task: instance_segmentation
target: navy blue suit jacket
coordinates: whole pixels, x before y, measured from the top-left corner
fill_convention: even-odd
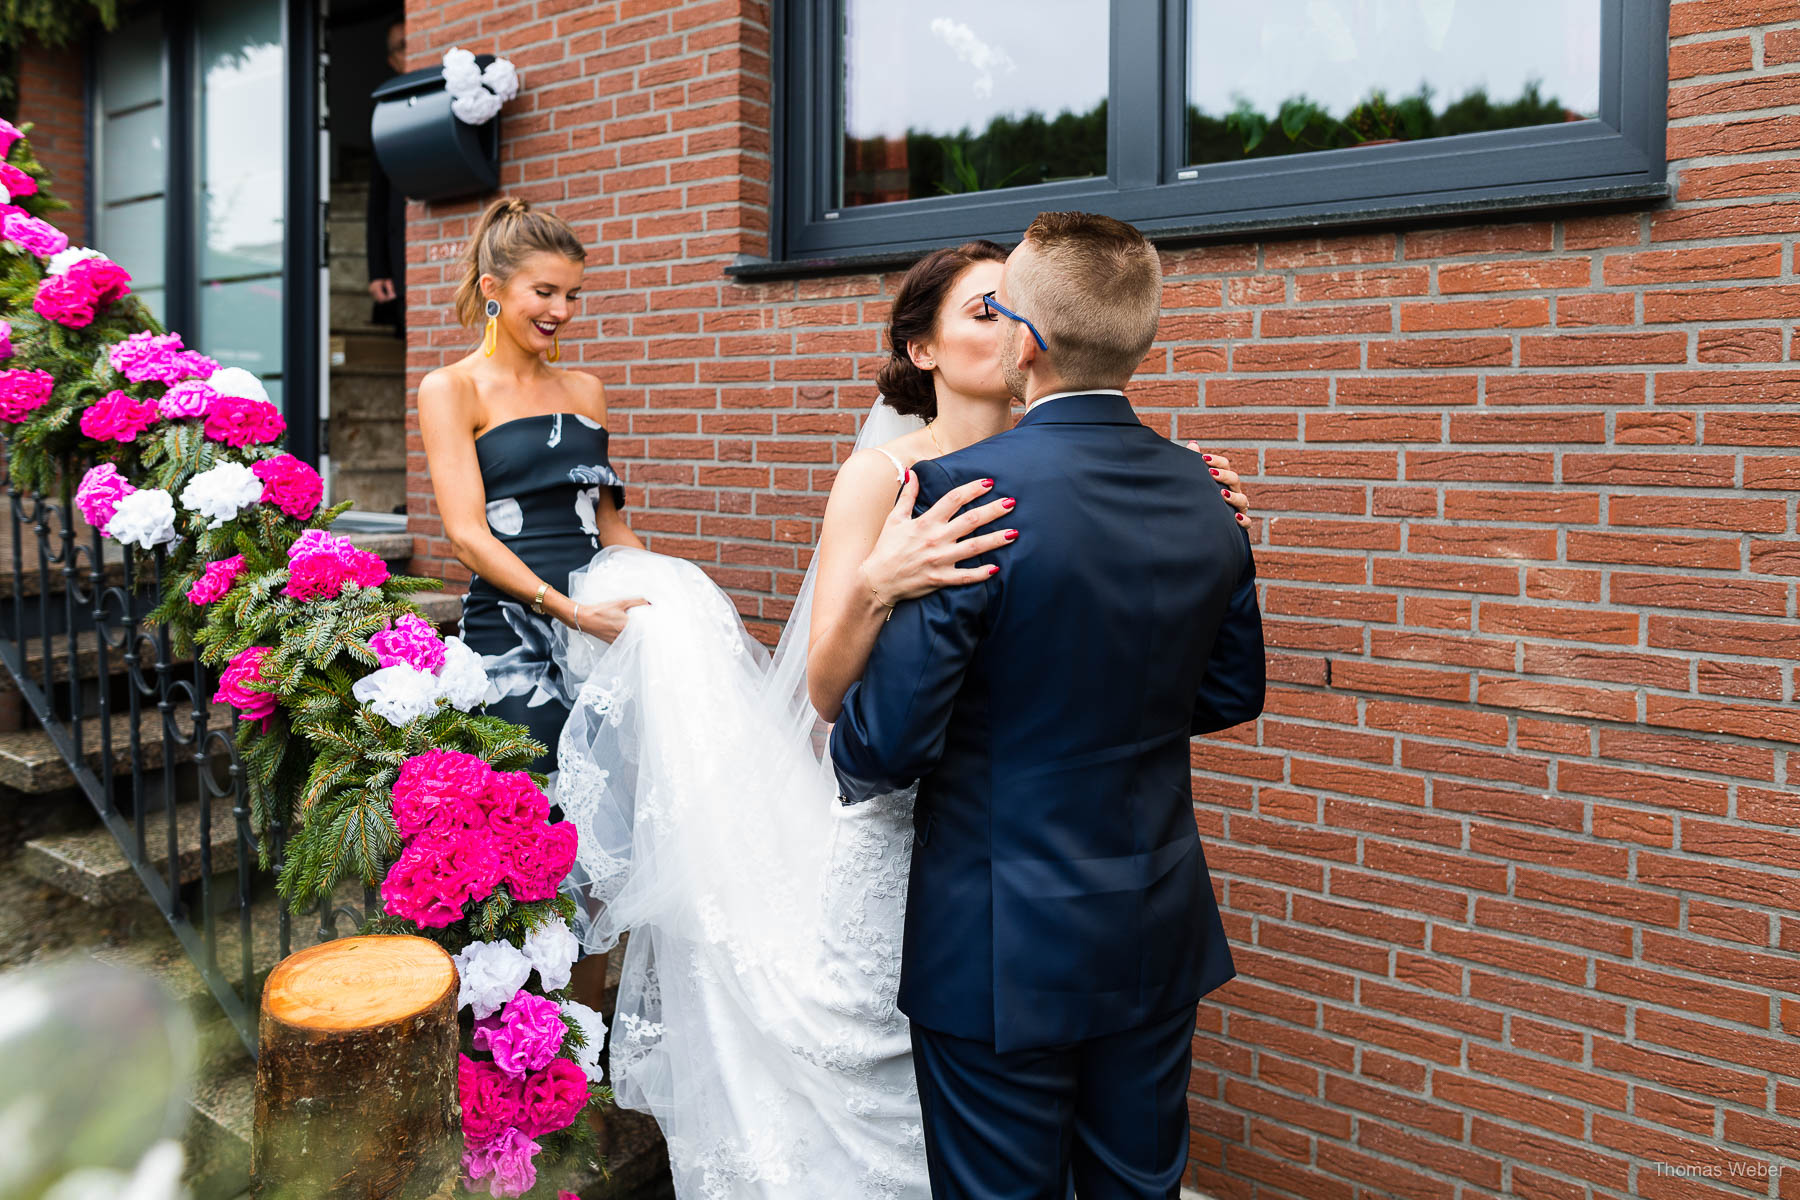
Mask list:
[[[831,751],[846,803],[919,781],[899,1006],[919,1026],[1010,1050],[1052,1046],[1123,1031],[1172,1015],[1235,974],[1192,814],[1189,738],[1251,720],[1261,711],[1266,675],[1250,545],[1200,458],[1139,423],[1126,398],[1104,394],[1062,396],[1031,409],[1013,429],[940,459],[918,462],[920,512],[961,482],[992,477],[995,496],[1016,496],[1017,542],[977,561],[999,563],[1000,573],[984,583],[952,587],[897,605],[831,733]]]

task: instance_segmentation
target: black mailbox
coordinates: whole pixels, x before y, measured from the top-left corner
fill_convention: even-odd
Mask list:
[[[433,67],[399,75],[375,89],[371,131],[374,153],[397,191],[412,199],[430,201],[495,191],[499,183],[499,115],[482,125],[468,125],[452,114],[450,93],[445,88],[441,68]],[[495,56],[479,55],[475,60],[483,69]]]

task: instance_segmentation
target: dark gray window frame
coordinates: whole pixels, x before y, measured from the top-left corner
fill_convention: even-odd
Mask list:
[[[1668,0],[1602,0],[1600,115],[1596,120],[1196,167],[1182,162],[1186,119],[1186,0],[1112,0],[1108,175],[1092,179],[838,209],[827,207],[841,155],[835,128],[842,87],[838,0],[776,0],[772,33],[775,59],[774,188],[770,257],[741,260],[730,269],[739,276],[785,275],[901,263],[928,249],[978,236],[1013,242],[1040,210],[1083,209],[1112,214],[1163,240],[1420,219],[1455,214],[1651,201],[1667,197],[1665,150]]]

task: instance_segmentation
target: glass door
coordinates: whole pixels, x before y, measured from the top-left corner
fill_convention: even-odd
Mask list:
[[[195,115],[196,124],[194,245],[197,253],[198,326],[194,333],[201,348],[224,365],[242,367],[261,378],[275,403],[282,405],[284,377],[284,266],[286,257],[287,139],[283,136],[287,78],[281,0],[202,0],[196,7]]]

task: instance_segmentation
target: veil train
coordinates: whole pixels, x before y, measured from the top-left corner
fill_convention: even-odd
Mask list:
[[[730,598],[690,561],[611,546],[571,576],[568,593],[583,605],[618,596],[645,596],[613,644],[564,629],[556,652],[574,703],[561,740],[554,798],[580,832],[581,938],[589,952],[610,949],[629,931],[612,1029],[611,1079],[621,1105],[654,1113],[668,1141],[678,1197],[725,1200],[857,1195],[922,1200],[928,1193],[906,1021],[893,1007],[911,840],[910,792],[847,809],[839,805],[821,723],[807,696],[805,670],[816,562],[809,569],[773,655],[748,635]],[[921,425],[877,400],[855,444],[875,447]]]

